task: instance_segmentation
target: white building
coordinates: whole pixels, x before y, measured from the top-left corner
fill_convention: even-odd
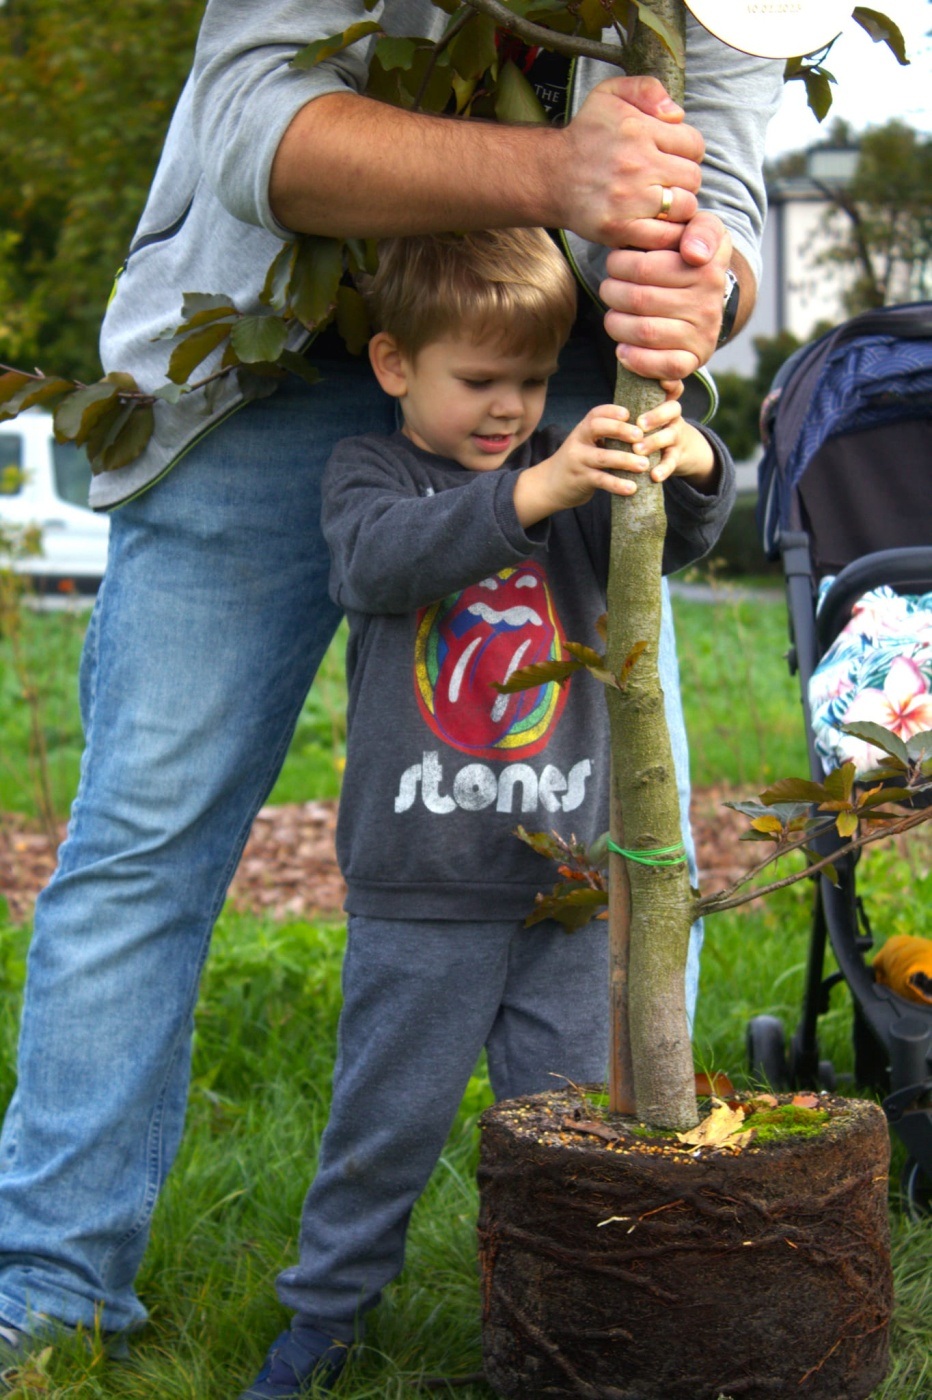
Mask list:
[[[740,336],[713,356],[712,372],[728,370],[751,376],[756,362],[753,341],[755,336],[771,337],[786,329],[806,341],[820,322],[838,323],[847,317],[842,298],[856,276],[856,267],[839,263],[820,263],[817,257],[831,245],[831,225],[837,223],[839,234],[845,232],[846,216],[832,207],[828,194],[832,185],[844,184],[852,175],[858,159],[857,148],[818,146],[808,152],[806,175],[774,179],[768,186],[769,209],[763,236],[763,272],[755,310]]]

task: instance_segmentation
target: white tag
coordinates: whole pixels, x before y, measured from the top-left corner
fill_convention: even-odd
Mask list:
[[[806,55],[820,50],[836,37],[850,18],[854,9],[853,0],[685,0],[687,7],[704,27],[729,46],[752,55],[775,58],[786,58]]]

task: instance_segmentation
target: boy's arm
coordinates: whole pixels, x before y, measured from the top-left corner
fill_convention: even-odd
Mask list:
[[[506,469],[488,473],[463,473],[462,484],[430,494],[419,494],[429,488],[410,472],[390,439],[357,438],[338,443],[325,474],[322,491],[322,526],[332,555],[330,594],[342,608],[371,613],[398,614],[414,611],[523,560],[547,537],[547,523],[524,530],[518,521],[513,502],[514,472]]]
[[[673,476],[664,482],[667,529],[663,558],[663,573],[670,574],[682,569],[701,558],[715,546],[733,506],[736,492],[735,465],[730,453],[723,441],[707,427],[696,427],[711,445],[716,461],[717,481],[715,490],[710,492],[705,485],[697,489],[685,477]]]

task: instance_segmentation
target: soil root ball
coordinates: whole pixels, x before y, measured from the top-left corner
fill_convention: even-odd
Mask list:
[[[584,1400],[767,1400],[788,1396],[809,1400],[866,1400],[886,1373],[892,1293],[887,1199],[890,1137],[882,1110],[870,1102],[821,1096],[827,1117],[816,1135],[750,1143],[739,1152],[718,1149],[684,1150],[674,1138],[639,1134],[631,1120],[608,1119],[575,1089],[500,1103],[482,1116],[479,1236],[482,1274],[484,1366],[489,1383],[503,1397],[580,1397]]]

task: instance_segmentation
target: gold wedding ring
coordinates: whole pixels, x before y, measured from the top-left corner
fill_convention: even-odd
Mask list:
[[[661,199],[660,208],[656,218],[662,221],[669,220],[671,210],[673,202],[673,188],[661,186]]]

